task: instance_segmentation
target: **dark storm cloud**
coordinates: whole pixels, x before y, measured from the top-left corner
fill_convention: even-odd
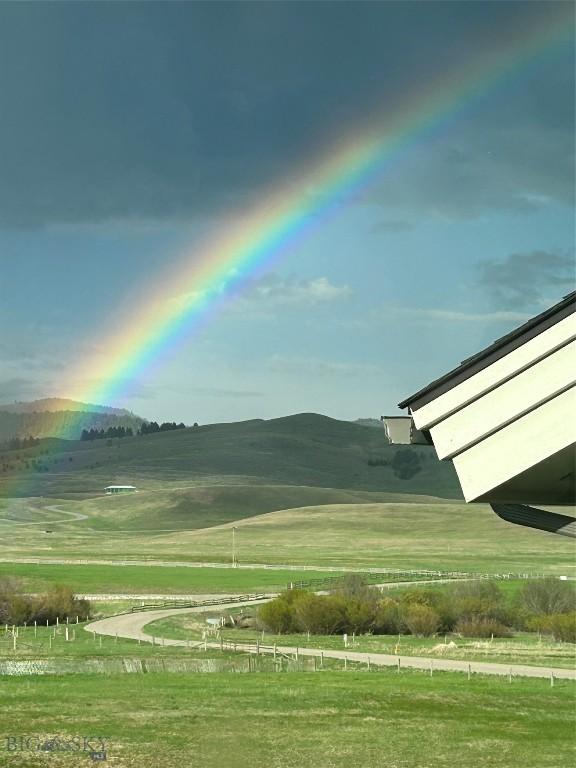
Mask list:
[[[535,251],[527,253],[515,253],[502,260],[485,260],[478,265],[480,275],[479,279],[480,285],[488,290],[496,305],[520,308],[533,306],[553,292],[556,299],[574,289],[576,280],[576,264],[573,256],[544,251]]]
[[[27,227],[53,222],[97,221],[122,218],[161,218],[219,211],[248,201],[266,185],[292,171],[359,120],[396,102],[433,74],[459,67],[473,52],[499,46],[526,23],[539,24],[558,4],[543,3],[301,3],[222,2],[213,3],[5,3],[0,5],[0,225]],[[571,165],[566,160],[571,147],[571,69],[568,55],[531,72],[529,84],[508,91],[502,103],[489,105],[454,139],[412,156],[373,199],[406,209],[437,208],[450,214],[466,215],[494,205],[512,207],[538,204],[538,195],[565,200],[571,192]]]

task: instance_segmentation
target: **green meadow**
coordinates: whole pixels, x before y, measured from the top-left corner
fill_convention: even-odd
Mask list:
[[[251,592],[281,591],[292,581],[327,577],[325,572],[265,569],[200,568],[184,567],[153,567],[130,565],[121,566],[107,565],[0,563],[0,576],[12,576],[21,580],[25,589],[31,592],[40,591],[51,584],[66,584],[80,593],[99,593],[112,594],[116,593],[203,594],[226,592],[236,594]]]
[[[438,500],[371,504],[332,504],[281,510],[240,519],[233,523],[177,532],[141,531],[108,532],[93,530],[86,519],[51,525],[51,534],[44,533],[44,526],[3,524],[6,534],[0,541],[0,559],[17,560],[20,556],[44,559],[108,559],[128,563],[132,560],[160,560],[168,562],[205,562],[230,564],[232,557],[232,534],[235,526],[236,552],[239,563],[302,566],[458,570],[494,573],[546,573],[575,576],[575,548],[570,540],[502,522],[486,505],[468,505]],[[77,513],[88,510],[83,502],[67,502],[57,505]],[[30,505],[41,509],[44,502],[35,499]]]
[[[343,672],[226,674],[70,675],[3,679],[2,749],[8,736],[26,735],[43,739],[99,736],[104,739],[109,763],[124,768],[146,765],[152,768],[177,768],[200,765],[206,768],[269,766],[276,768],[425,768],[452,768],[456,765],[486,768],[553,768],[572,764],[574,757],[572,731],[574,684],[559,680],[552,689],[546,680],[518,679],[510,686],[505,679],[437,673],[432,680],[424,672],[364,671]],[[0,764],[29,768],[47,765],[47,754],[1,751]],[[79,755],[54,753],[49,756],[50,766],[78,765]]]

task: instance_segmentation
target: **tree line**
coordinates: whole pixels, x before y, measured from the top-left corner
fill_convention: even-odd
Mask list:
[[[319,595],[302,590],[289,590],[259,609],[258,618],[263,627],[276,634],[307,632],[313,634],[371,633],[388,635],[411,634],[424,637],[453,632],[465,637],[508,637],[516,630],[537,631],[552,635],[556,641],[576,642],[576,593],[572,585],[554,578],[528,581],[514,598],[508,598],[495,582],[464,582],[444,589],[414,588],[406,590],[394,597],[384,596],[376,589],[371,589],[363,584],[360,577],[355,575],[347,578],[340,589],[330,595]]]
[[[18,437],[13,437],[5,442],[5,447],[9,450],[13,450],[24,449],[36,446],[40,442],[39,438],[31,436],[27,436],[22,438]]]
[[[133,437],[135,433],[131,427],[117,426],[112,426],[105,429],[83,429],[81,433],[81,441],[90,441],[102,439]],[[145,435],[187,428],[184,423],[166,422],[160,424],[155,421],[150,422],[144,422],[136,432],[136,435]]]

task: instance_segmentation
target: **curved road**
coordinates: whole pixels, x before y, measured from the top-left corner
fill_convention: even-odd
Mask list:
[[[543,678],[551,677],[576,680],[576,670],[515,664],[510,665],[488,662],[468,662],[434,657],[398,656],[389,654],[367,653],[303,648],[297,648],[300,656],[332,658],[373,664],[377,666],[395,666],[428,670],[468,672],[504,676],[508,675]],[[154,642],[154,637],[145,631],[146,625],[153,621],[184,613],[206,611],[206,605],[194,608],[182,609],[164,609],[132,614],[124,614],[103,619],[86,625],[85,630],[98,634],[115,636],[147,642]],[[178,646],[189,646],[188,640],[166,639],[162,641],[163,645]],[[296,648],[292,646],[282,646],[278,645],[275,652],[283,654],[295,654]],[[239,651],[255,652],[255,645],[236,643],[234,648]],[[217,606],[221,610],[246,605],[246,601],[242,602],[237,601]],[[259,652],[270,654],[274,652],[273,646],[260,646]],[[207,646],[213,648],[220,648],[220,643],[209,642]],[[266,602],[266,599],[251,601],[251,605]]]
[[[28,508],[28,511],[36,513],[46,510],[59,513],[68,517],[69,518],[47,519],[39,521],[21,521],[13,520],[10,518],[0,518],[0,523],[5,523],[17,526],[42,525],[64,523],[88,519],[88,516],[84,514],[63,509],[57,505],[50,505],[40,509]]]

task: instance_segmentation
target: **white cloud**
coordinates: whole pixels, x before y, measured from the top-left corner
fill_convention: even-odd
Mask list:
[[[346,298],[351,295],[352,291],[348,286],[338,286],[332,283],[325,277],[320,277],[308,280],[293,277],[283,278],[276,274],[269,274],[254,283],[246,295],[244,300],[254,303],[263,303],[267,305],[285,305],[304,304],[313,305],[336,301]]]
[[[436,309],[406,309],[397,309],[397,312],[433,320],[453,322],[491,323],[510,322],[525,322],[530,319],[533,315],[525,313],[512,311],[497,311],[486,313],[468,313],[454,310]]]

